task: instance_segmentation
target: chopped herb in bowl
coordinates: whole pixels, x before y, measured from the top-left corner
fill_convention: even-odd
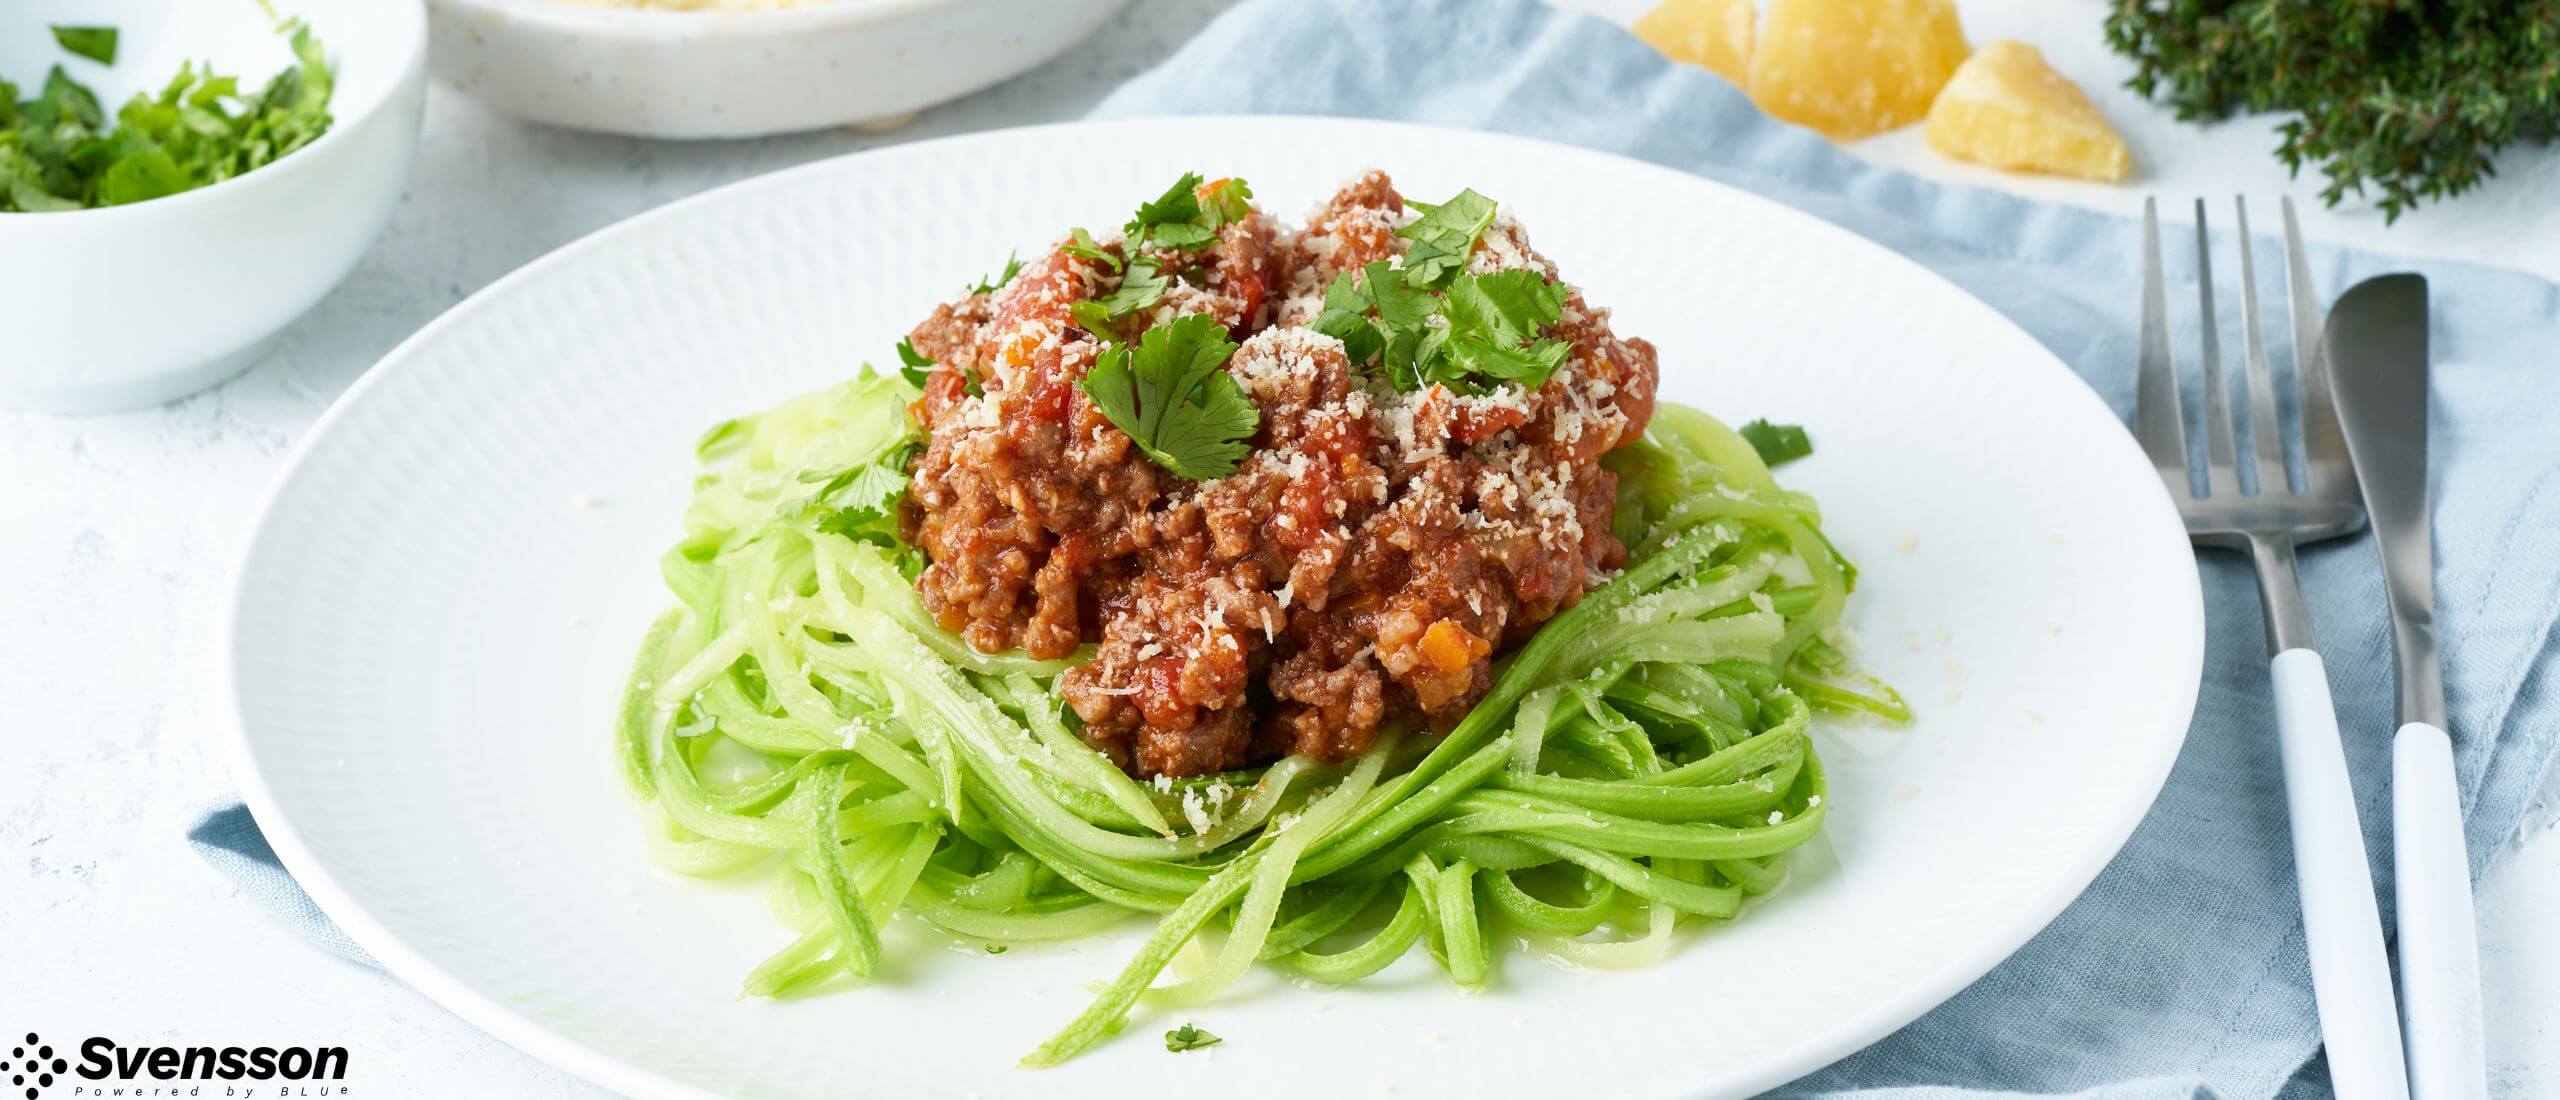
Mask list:
[[[141,202],[213,184],[258,169],[316,140],[329,128],[333,74],[319,41],[299,21],[288,21],[280,28],[288,33],[296,61],[254,92],[243,92],[237,77],[218,74],[189,62],[156,94],[140,92],[110,116],[91,90],[56,65],[30,94],[0,77],[0,212],[54,212]],[[114,63],[116,34],[107,27],[54,27],[56,41],[69,52],[106,64]]]

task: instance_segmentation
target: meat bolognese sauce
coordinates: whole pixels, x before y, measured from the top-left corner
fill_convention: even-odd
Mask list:
[[[938,622],[979,650],[1054,659],[1094,647],[1058,684],[1088,743],[1137,776],[1198,776],[1296,753],[1331,762],[1358,756],[1391,724],[1447,730],[1490,689],[1494,661],[1625,564],[1627,550],[1611,532],[1617,481],[1600,457],[1644,432],[1659,376],[1654,347],[1623,336],[1535,250],[1520,223],[1470,191],[1439,205],[1408,201],[1382,172],[1352,179],[1293,231],[1256,208],[1243,181],[1184,179],[1109,239],[1078,230],[1004,283],[938,307],[909,337],[915,358],[932,364],[912,414],[928,433],[900,513],[900,534],[928,558],[917,591]]]

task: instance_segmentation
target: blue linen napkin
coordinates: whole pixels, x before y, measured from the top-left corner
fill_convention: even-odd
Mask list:
[[[1627,154],[1771,196],[1866,235],[1940,272],[2025,326],[2126,415],[2132,408],[2137,227],[2122,219],[1925,181],[1855,160],[1812,133],[1767,119],[1717,76],[1669,64],[1615,26],[1525,0],[1255,0],[1223,16],[1174,57],[1111,96],[1097,114],[1282,113],[1391,118],[1523,134]],[[2121,854],[2062,917],[1983,979],[1897,1034],[1780,1092],[1784,1095],[1905,1098],[2066,1093],[2114,1098],[2325,1095],[2299,923],[2255,589],[2244,563],[2216,555],[2203,564],[2210,644],[2193,733],[2160,799]],[[2312,267],[2327,296],[2374,273],[2418,269],[2434,285],[2434,478],[2439,595],[2449,700],[2476,875],[2507,840],[2560,745],[2560,436],[2541,421],[2560,404],[2560,288],[2516,272],[2315,248]],[[2386,892],[2391,659],[2377,563],[2366,541],[2309,549],[2302,563],[2343,726],[2378,879]],[[277,866],[243,811],[212,813],[189,837],[283,920],[336,952],[362,958]],[[1357,150],[1360,165],[1392,162],[1392,150]]]

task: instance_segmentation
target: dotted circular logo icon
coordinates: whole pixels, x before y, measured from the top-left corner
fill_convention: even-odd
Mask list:
[[[10,1085],[22,1089],[25,1100],[37,1100],[41,1089],[50,1087],[58,1075],[66,1073],[69,1067],[66,1060],[56,1057],[53,1047],[43,1044],[36,1032],[24,1035],[24,1045],[12,1049],[7,1068],[11,1071]]]

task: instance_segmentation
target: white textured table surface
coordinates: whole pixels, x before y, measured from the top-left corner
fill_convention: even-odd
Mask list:
[[[1148,0],[1060,65],[940,110],[888,138],[839,132],[750,143],[658,145],[516,126],[439,90],[406,201],[362,267],[242,380],[163,409],[84,421],[0,414],[0,752],[0,930],[0,1028],[59,1039],[100,1033],[131,1043],[346,1045],[354,1053],[348,1085],[366,1095],[560,1095],[592,1091],[468,1027],[401,985],[316,951],[274,925],[185,846],[184,825],[231,786],[203,736],[212,719],[219,605],[256,505],[290,444],[375,359],[436,314],[525,261],[618,219],[719,183],[887,141],[1074,117],[1120,81],[1168,53],[1224,5],[1218,0]],[[2508,855],[2481,897],[2494,1083],[2505,1096],[2560,1091],[2560,896],[2560,834],[2544,833]],[[2513,158],[2490,194],[2422,213],[2385,232],[2370,214],[2315,214],[2311,233],[2341,243],[2514,264],[2560,278],[2560,218],[2534,217],[2560,195],[2560,155]],[[2162,194],[2280,190],[2263,123],[2243,122],[2200,132],[2101,91]],[[1976,41],[2010,34],[2034,41],[2094,90],[2120,71],[2096,41],[2097,3],[1964,2]],[[2093,206],[2124,208],[2140,191],[1992,179],[1936,162],[1906,133],[1867,143],[1861,153],[1941,177],[1975,179]],[[1625,20],[1642,2],[1575,0]]]

